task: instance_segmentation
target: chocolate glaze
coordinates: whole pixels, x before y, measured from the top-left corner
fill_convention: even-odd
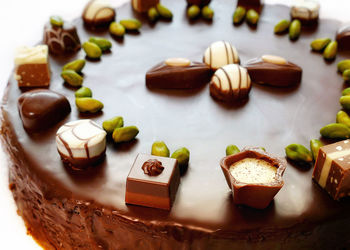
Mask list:
[[[163,172],[164,168],[162,165],[162,161],[161,163],[160,161],[151,159],[152,160],[146,160],[142,166],[142,170],[144,171],[144,173],[150,176],[157,176]]]
[[[104,113],[90,116],[100,125],[104,120],[120,114],[131,124],[136,124],[141,131],[136,141],[118,146],[108,145],[105,161],[88,176],[74,175],[64,168],[55,146],[55,133],[63,122],[80,119],[81,115],[75,108],[67,119],[39,136],[28,134],[23,128],[17,109],[17,100],[21,92],[12,76],[2,108],[2,137],[9,152],[10,180],[18,207],[32,234],[49,249],[78,247],[88,249],[114,249],[198,249],[242,249],[246,247],[264,249],[329,249],[349,247],[350,217],[350,201],[335,202],[312,181],[312,169],[300,169],[289,165],[284,175],[285,184],[270,206],[262,211],[236,206],[233,202],[231,193],[220,170],[219,161],[224,156],[226,145],[234,143],[241,147],[248,145],[264,146],[269,152],[283,157],[285,146],[293,142],[308,145],[310,139],[319,138],[319,128],[333,121],[339,108],[338,100],[342,89],[342,78],[336,71],[336,63],[326,64],[318,54],[309,52],[309,43],[316,38],[335,32],[340,24],[333,20],[320,20],[317,31],[303,34],[296,43],[290,42],[288,36],[275,36],[272,31],[275,23],[289,15],[289,7],[265,5],[257,30],[251,30],[246,24],[235,28],[232,24],[232,14],[235,8],[230,0],[212,1],[212,7],[218,14],[211,24],[200,22],[190,25],[184,14],[187,5],[182,1],[164,0],[164,4],[170,8],[175,15],[172,22],[161,22],[153,27],[144,25],[139,36],[127,35],[123,43],[113,42],[112,53],[104,55],[101,61],[88,63],[84,69],[85,81],[84,85],[93,89],[94,96],[102,98],[105,105]],[[173,56],[184,56],[194,60],[200,60],[205,49],[216,40],[229,40],[239,51],[242,63],[263,54],[275,54],[289,59],[302,67],[304,71],[303,80],[298,88],[283,90],[255,85],[250,94],[249,102],[239,107],[225,107],[211,100],[208,87],[190,93],[177,91],[150,92],[145,85],[145,72],[156,63]],[[182,177],[176,199],[170,212],[149,208],[125,205],[125,182],[136,155],[141,152],[148,153],[155,138],[166,141],[175,149],[185,144],[191,151],[191,162],[186,174]],[[50,89],[63,94],[73,103],[75,92],[64,86],[59,74],[63,65],[72,59],[51,59],[52,79]],[[84,30],[82,22],[78,19],[76,23],[82,40],[87,40],[91,33]],[[130,4],[118,9],[118,15],[132,17],[133,13]],[[336,61],[344,59],[349,55],[339,52]],[[85,54],[80,51],[76,58],[82,58]]]

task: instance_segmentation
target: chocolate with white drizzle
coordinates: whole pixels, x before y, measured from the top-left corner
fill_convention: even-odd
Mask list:
[[[319,16],[319,12],[320,6],[318,2],[314,0],[298,0],[292,5],[290,14],[291,14],[292,19],[296,19],[300,20],[303,24],[313,24],[317,23]]]
[[[226,41],[219,41],[212,43],[206,50],[204,54],[203,61],[205,63],[213,70],[216,70],[221,67],[230,64],[239,64],[240,60],[236,48]]]
[[[85,120],[79,120],[70,122],[60,127],[56,134],[56,145],[59,153],[63,162],[69,166],[73,169],[78,170],[76,169],[82,170],[94,165],[100,162],[104,159],[106,147],[106,132],[101,128],[94,122],[91,120],[87,119]]]
[[[90,29],[95,29],[104,28],[108,26],[108,24],[115,20],[115,16],[116,16],[115,10],[111,7],[110,2],[109,0],[91,0],[84,9],[82,17],[85,25],[87,27]]]

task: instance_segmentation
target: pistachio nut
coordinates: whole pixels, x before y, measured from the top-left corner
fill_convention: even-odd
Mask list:
[[[83,77],[77,73],[73,70],[67,69],[69,70],[66,70],[62,71],[61,76],[64,80],[65,82],[74,87],[80,87],[83,83]]]
[[[313,158],[311,153],[307,148],[302,145],[298,144],[290,144],[285,148],[285,152],[288,159],[295,161],[304,162],[312,162]]]
[[[235,11],[233,15],[233,22],[234,24],[238,24],[242,22],[244,19],[246,15],[246,9],[244,7],[240,6],[238,6]]]
[[[348,69],[344,71],[342,75],[344,80],[344,81],[349,82],[350,80],[350,69]]]
[[[117,116],[110,119],[104,121],[102,125],[103,128],[107,133],[112,134],[113,132],[116,128],[120,128],[124,126],[124,124],[123,117],[119,116]]]
[[[135,19],[123,19],[125,20],[121,20],[120,23],[126,30],[133,31],[139,30],[141,28],[142,24],[139,20]]]
[[[342,91],[342,96],[350,95],[350,87],[347,88]]]
[[[171,158],[177,159],[178,163],[180,167],[187,166],[189,162],[190,154],[189,150],[187,148],[183,147],[181,148],[176,150],[171,156]]]
[[[112,22],[109,27],[109,30],[110,34],[111,34],[118,37],[123,37],[125,33],[125,29],[124,26],[119,23],[115,22]]]
[[[79,111],[82,112],[92,113],[96,113],[103,109],[104,105],[99,101],[90,97],[83,97],[81,98],[76,98],[76,105]]]
[[[301,23],[300,21],[296,19],[297,20],[293,20],[290,25],[289,30],[289,38],[292,40],[297,40],[299,38],[301,31]]]
[[[154,7],[153,7],[149,9],[148,12],[148,18],[151,22],[155,22],[159,17],[159,14],[156,8]]]
[[[168,148],[164,142],[162,141],[157,141],[153,143],[152,146],[151,154],[156,156],[169,157],[170,153]]]
[[[339,72],[343,73],[345,70],[350,69],[350,59],[346,59],[348,60],[343,60],[338,63],[337,66]]]
[[[344,96],[341,96],[339,101],[342,107],[347,110],[350,110],[350,96],[348,95]]]
[[[331,39],[329,38],[318,38],[320,39],[316,39],[311,42],[310,45],[313,51],[323,51],[326,47],[331,41]]]
[[[71,62],[70,62],[63,66],[63,71],[66,70],[71,69],[69,70],[74,70],[75,72],[80,73],[84,67],[86,62],[84,59],[78,59],[76,60],[75,60]]]
[[[319,149],[324,145],[320,140],[316,139],[312,139],[311,141],[310,139],[310,147],[312,155],[314,161],[316,161]]]
[[[163,5],[159,3],[160,4],[157,4],[156,8],[161,17],[162,17],[166,19],[172,19],[173,15],[172,13],[168,8]]]
[[[290,25],[290,21],[289,21],[285,19],[284,19],[280,21],[275,25],[274,29],[274,33],[282,33],[288,30],[288,29]]]
[[[138,135],[139,131],[139,129],[135,126],[126,126],[128,127],[123,127],[117,128],[115,129],[112,135],[114,142],[118,143],[123,142],[127,142],[132,140]]]
[[[59,16],[51,16],[50,19],[50,23],[52,26],[61,27],[65,24],[64,23],[63,19]]]
[[[348,114],[344,111],[343,112],[342,110],[338,112],[336,118],[336,122],[339,123],[343,124],[349,127],[350,127],[350,118]]]
[[[324,59],[328,60],[332,60],[336,57],[338,45],[336,41],[333,41],[329,43],[326,47],[323,53],[323,55]]]
[[[75,96],[76,98],[87,97],[92,97],[92,92],[90,88],[86,87],[82,87],[75,92]]]
[[[246,17],[247,22],[252,25],[256,25],[258,22],[259,18],[259,14],[253,9],[249,9],[247,12]]]
[[[187,15],[190,19],[194,19],[198,17],[199,16],[201,11],[199,7],[200,6],[194,5],[190,6],[187,10]]]
[[[91,37],[89,40],[89,42],[95,43],[102,51],[107,51],[111,49],[112,45],[112,44],[108,39],[97,37]]]
[[[226,156],[232,155],[236,154],[240,152],[239,148],[235,145],[228,145],[226,148]]]
[[[346,125],[339,123],[331,123],[321,128],[320,133],[323,137],[333,139],[346,139],[350,138],[350,129]]]
[[[98,47],[95,43],[89,42],[85,42],[82,46],[87,56],[88,57],[92,59],[99,59],[101,57],[102,53],[102,51],[99,46]]]
[[[203,18],[208,20],[212,20],[214,16],[214,10],[208,6],[204,6],[201,11],[201,13]]]

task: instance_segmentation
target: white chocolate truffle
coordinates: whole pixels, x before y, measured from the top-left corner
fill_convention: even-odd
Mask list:
[[[212,43],[206,50],[204,54],[203,61],[205,63],[213,70],[216,70],[221,67],[230,64],[238,64],[240,60],[239,59],[238,53],[235,47],[230,44],[229,42],[223,41],[219,41]]]
[[[40,45],[33,47],[29,47],[23,46],[16,49],[15,56],[15,64],[16,66],[26,64],[46,64],[48,61],[48,46],[46,45]]]
[[[83,13],[83,18],[85,23],[89,25],[96,26],[105,24],[110,22],[114,20],[115,16],[115,11],[112,7],[109,0],[93,0],[88,3]]]
[[[291,8],[291,15],[293,19],[298,19],[308,21],[318,19],[320,6],[317,0],[297,0],[293,6]]]

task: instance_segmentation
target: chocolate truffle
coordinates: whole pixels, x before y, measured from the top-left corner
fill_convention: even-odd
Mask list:
[[[30,131],[36,131],[49,128],[57,123],[63,119],[71,112],[71,108],[69,103],[66,97],[58,93],[49,90],[43,89],[29,91],[21,95],[18,100],[18,105],[19,111],[23,124],[24,128]]]
[[[230,42],[222,41],[219,41],[212,43],[206,50],[204,54],[203,61],[205,63],[213,70],[216,70],[221,67],[230,64],[239,64],[240,60],[236,48],[229,43]]]
[[[50,24],[50,23],[45,26],[44,31],[44,43],[48,45],[49,51],[52,54],[57,55],[61,55],[73,53],[77,52],[81,48],[80,41],[77,31],[75,26],[70,23],[65,22],[63,27],[55,26]]]
[[[147,87],[151,88],[168,89],[190,89],[197,88],[209,83],[211,75],[211,70],[206,64],[197,62],[192,62],[185,58],[170,58],[162,62],[151,69],[146,73],[146,83]]]
[[[249,61],[243,66],[247,69],[253,83],[264,84],[279,87],[285,87],[297,85],[301,82],[302,74],[302,69],[298,66],[292,63],[281,57],[272,55],[263,55],[262,57],[253,59]]]
[[[314,181],[318,183],[334,200],[338,200],[344,197],[350,196],[350,140],[346,140],[324,146],[320,148],[318,154],[316,162],[314,167],[313,176]]]
[[[97,164],[103,160],[105,155],[106,145],[106,133],[103,129],[90,119],[83,120],[79,120],[67,123],[59,128],[56,134],[56,142],[57,148],[63,162],[70,167],[75,170],[82,170]]]
[[[339,50],[345,51],[349,51],[350,49],[350,24],[349,24],[342,27],[337,31],[336,35],[336,39],[338,43],[338,46]]]
[[[187,0],[188,5],[196,5],[202,7],[207,5],[212,1],[210,0]]]
[[[233,196],[233,200],[235,204],[242,204],[259,209],[263,209],[267,207],[278,192],[282,187],[284,183],[282,177],[287,164],[285,160],[274,156],[265,152],[265,151],[260,148],[251,147],[253,148],[246,148],[239,153],[225,157],[221,160],[220,164],[228,185],[231,188]]]
[[[236,64],[230,64],[225,66],[218,69],[215,73],[210,83],[210,93],[212,97],[221,101],[229,102],[233,102],[241,100],[247,98],[249,93],[251,89],[251,82],[250,78],[246,69]]]
[[[35,47],[26,47],[24,46],[17,49],[15,55],[15,73],[14,77],[18,82],[18,87],[48,87],[50,83],[50,71],[48,59],[48,49],[47,45],[39,45]]]
[[[132,0],[132,6],[135,11],[142,13],[146,12],[151,8],[156,6],[160,1],[158,0]]]
[[[87,5],[85,8],[82,16],[85,26],[91,29],[106,28],[107,28],[110,23],[115,20],[115,16],[116,16],[115,10],[111,7],[110,2],[109,0],[91,0]]]
[[[314,0],[298,0],[292,5],[291,10],[291,15],[292,19],[297,19],[301,21],[302,23],[307,24],[313,24],[317,22],[318,21],[320,5],[319,5],[318,1]]]
[[[180,173],[177,160],[172,158],[149,155],[143,154],[139,154],[136,158],[127,178],[126,187],[125,203],[130,204],[156,208],[170,210],[173,202],[175,198],[180,181]]]

